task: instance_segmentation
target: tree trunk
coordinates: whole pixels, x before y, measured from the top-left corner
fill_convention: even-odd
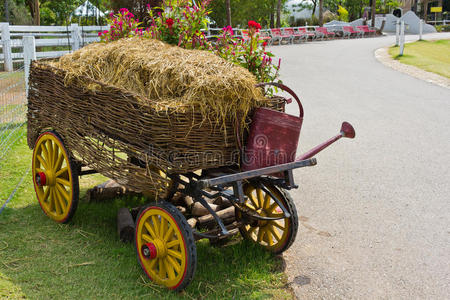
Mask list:
[[[316,3],[316,1],[312,1],[313,3],[312,16],[316,15],[315,14],[317,1]]]
[[[424,20],[425,24],[427,22],[428,6],[428,0],[424,0],[423,2],[424,14]]]
[[[417,14],[417,10],[418,0],[413,0],[414,2],[413,1],[412,11]]]
[[[438,7],[443,7],[443,2],[444,1],[440,0],[438,2]],[[442,16],[443,16],[442,10],[438,15],[441,20],[443,20]]]
[[[274,28],[275,26],[275,21],[274,10],[274,6],[272,3],[272,8],[270,14],[270,28]]]
[[[225,0],[226,4],[227,21],[227,26],[232,26],[231,15],[231,0]]]
[[[9,23],[9,9],[8,4],[9,0],[5,0],[4,2],[5,18],[5,22]]]
[[[323,26],[323,0],[319,0],[319,26]]]
[[[32,18],[33,25],[35,25],[39,26],[40,24],[40,13],[39,0],[27,0],[26,3],[28,4]]]
[[[278,0],[277,4],[276,19],[276,27],[279,28],[281,27],[281,0]]]
[[[372,0],[371,13],[371,27],[375,27],[375,21],[376,5],[376,0]]]

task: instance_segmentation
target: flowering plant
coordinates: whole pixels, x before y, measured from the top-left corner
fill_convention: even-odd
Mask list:
[[[176,4],[169,0],[163,0],[161,10],[164,12],[155,14],[148,4],[147,8],[149,12],[151,25],[146,31],[146,35],[166,42],[170,44],[174,44],[184,48],[193,49],[207,49],[209,46],[205,34],[201,31],[206,28],[208,23],[207,16],[209,13],[207,6],[211,0],[201,1],[198,5],[190,6],[191,1],[185,0],[178,0]]]
[[[211,0],[203,0],[197,5],[190,6],[191,0],[177,0],[175,5],[173,0],[163,0],[162,7],[157,7],[156,13],[148,4],[150,20],[150,25],[147,29],[139,28],[139,20],[135,20],[133,14],[123,7],[117,14],[111,13],[109,23],[111,25],[110,30],[99,33],[101,40],[107,42],[136,35],[148,38],[158,39],[170,44],[189,49],[198,49],[211,51],[223,58],[247,69],[257,78],[258,82],[271,82],[277,80],[280,62],[276,66],[272,60],[273,54],[266,50],[266,43],[260,36],[261,25],[253,20],[248,22],[248,38],[242,39],[235,35],[231,26],[224,27],[215,44],[210,43],[203,32],[208,23],[207,17],[209,13],[207,6]]]
[[[102,41],[107,42],[117,40],[126,37],[130,37],[136,35],[142,36],[143,30],[138,26],[140,25],[139,20],[135,20],[133,14],[129,10],[125,8],[121,8],[118,13],[119,14],[110,13],[108,23],[110,25],[110,29],[102,32],[98,34]]]
[[[238,64],[249,70],[256,77],[259,82],[270,82],[275,81],[278,76],[278,72],[281,60],[278,61],[278,65],[274,65],[272,60],[273,54],[265,49],[267,44],[263,39],[260,39],[259,29],[261,29],[261,25],[254,21],[249,21],[248,39],[240,39],[234,36],[233,29],[229,26],[223,28],[221,36],[219,36],[213,51],[218,55],[227,60]]]

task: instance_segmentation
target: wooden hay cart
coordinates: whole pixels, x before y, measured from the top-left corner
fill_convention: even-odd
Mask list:
[[[283,114],[285,98],[275,98],[264,108],[257,108],[244,149],[239,146],[239,137],[232,119],[226,121],[227,130],[199,120],[203,117],[191,109],[182,114],[161,113],[142,103],[137,95],[99,82],[92,82],[103,87],[96,93],[80,89],[74,81],[69,85],[64,85],[64,72],[43,62],[32,62],[28,103],[28,145],[33,149],[32,168],[34,186],[39,203],[44,213],[57,222],[65,223],[69,221],[77,208],[79,192],[78,180],[79,176],[98,172],[135,191],[141,192],[150,191],[158,195],[158,200],[142,207],[136,217],[134,239],[138,261],[150,279],[173,290],[180,290],[186,287],[194,277],[197,261],[195,241],[202,238],[221,239],[240,232],[242,236],[275,253],[287,250],[297,236],[298,220],[295,206],[287,191],[296,187],[292,169],[316,165],[314,155],[341,137],[354,137],[355,133],[350,124],[344,122],[339,134],[297,158],[295,154],[303,116],[303,109],[297,96],[284,85],[273,84],[291,94],[299,105],[300,117]],[[173,205],[175,193],[185,198],[183,207]],[[271,126],[259,121],[265,118],[273,121]]]

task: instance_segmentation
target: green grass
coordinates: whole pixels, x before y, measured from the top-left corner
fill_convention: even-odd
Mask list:
[[[445,77],[450,78],[450,40],[439,40],[437,41],[419,41],[412,43],[405,43],[404,56],[399,56],[400,47],[392,47],[389,49],[389,53],[393,58],[398,60],[403,63],[415,66],[424,70],[438,74]]]
[[[220,248],[210,246],[207,241],[197,242],[198,266],[195,278],[183,293],[175,293],[153,284],[145,277],[136,260],[134,245],[119,242],[116,231],[116,212],[119,207],[136,205],[141,202],[142,198],[117,199],[104,203],[87,203],[83,198],[87,189],[93,185],[105,179],[97,174],[81,178],[81,200],[78,210],[70,224],[63,225],[53,222],[42,213],[35,197],[30,174],[28,175],[14,197],[0,217],[0,299],[135,299],[143,297],[152,299],[292,299],[292,294],[286,287],[286,278],[281,268],[282,260],[248,241],[239,241],[233,245]],[[31,152],[26,145],[26,140],[24,136],[18,145],[12,149],[6,161],[0,162],[0,206],[12,191],[24,172],[30,169],[31,161]]]

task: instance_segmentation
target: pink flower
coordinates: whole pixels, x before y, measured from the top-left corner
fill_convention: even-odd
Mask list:
[[[231,34],[229,35],[234,35],[234,34],[233,30],[231,26],[227,26],[221,29],[225,32],[223,33],[227,33],[227,32]]]

